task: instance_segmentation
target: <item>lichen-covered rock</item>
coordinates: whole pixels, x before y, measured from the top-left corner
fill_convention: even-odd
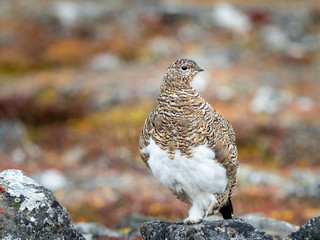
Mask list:
[[[245,219],[245,220],[256,228],[260,230],[264,231],[272,235],[282,239],[286,237],[291,233],[298,230],[300,228],[287,222],[280,220],[269,218],[262,215],[252,213],[250,214],[242,215],[241,218]]]
[[[132,240],[130,239],[135,240],[142,239],[140,232],[140,225],[148,221],[152,221],[157,219],[154,217],[148,216],[144,216],[134,213],[122,219],[120,223],[115,227],[116,230],[120,232],[126,232],[125,239]]]
[[[256,229],[251,225],[240,218],[235,219],[216,221],[203,221],[197,224],[187,224],[183,222],[170,222],[152,221],[142,224],[140,230],[144,240],[155,240],[168,239],[166,240],[174,239],[178,240],[187,239],[193,239],[197,240],[208,239],[273,239],[272,236],[262,231]]]
[[[134,214],[128,216],[122,219],[118,225],[113,228],[109,228],[102,225],[98,223],[92,222],[88,222],[74,223],[74,226],[77,230],[80,233],[88,240],[112,239],[113,240],[119,239],[120,240],[142,240],[142,238],[139,229],[141,224],[147,221],[155,220],[155,218],[153,217],[142,216],[134,213]]]
[[[76,239],[85,239],[82,235],[77,232],[71,223],[68,213],[65,210],[58,202],[51,192],[30,178],[21,171],[20,170],[6,170],[0,173],[0,239],[29,239],[53,239],[51,240],[60,239]]]
[[[104,238],[108,238],[116,239],[125,238],[125,234],[122,234],[117,232],[98,223],[92,222],[83,222],[79,223],[75,223],[74,226],[77,230],[80,233],[87,239],[91,239],[91,240],[95,239]]]
[[[297,231],[290,234],[286,239],[291,240],[313,240],[320,239],[320,216],[313,218],[308,221],[303,225]]]

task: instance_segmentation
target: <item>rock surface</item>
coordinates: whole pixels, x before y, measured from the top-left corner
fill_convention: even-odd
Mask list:
[[[30,178],[21,171],[11,169],[0,172],[0,239],[81,239],[85,239],[82,235],[78,233],[71,223],[69,216],[65,209],[61,206],[51,192]]]
[[[84,236],[86,240],[93,240],[110,239],[117,240],[115,239],[124,240],[122,239],[131,240],[143,240],[139,230],[141,224],[148,221],[154,220],[156,219],[152,217],[142,216],[137,214],[133,214],[124,218],[118,225],[113,228],[106,227],[101,224],[94,222],[87,222],[75,223],[74,226],[77,230],[80,233]]]
[[[303,225],[299,228],[299,230],[290,234],[287,239],[292,240],[301,240],[299,239],[309,240],[320,239],[320,216],[313,218],[308,221]]]
[[[281,239],[286,237],[291,233],[298,230],[300,228],[287,222],[279,220],[266,217],[262,215],[251,213],[252,214],[247,214],[240,217],[244,219],[253,226],[258,229],[266,232],[277,238],[281,238]]]
[[[150,217],[143,217],[135,214],[126,218],[114,229],[108,228],[100,224],[91,222],[85,223],[78,223],[73,226],[71,222],[68,214],[65,210],[58,202],[51,192],[30,178],[21,171],[11,169],[0,172],[0,239],[78,239],[95,240],[103,238],[122,239],[162,239],[263,239],[287,239],[291,240],[306,239],[320,239],[320,217],[313,218],[299,228],[286,222],[269,218],[255,214],[248,214],[241,217],[229,220],[220,220],[215,217],[197,224],[187,224],[183,222],[168,222],[156,220]],[[141,236],[138,229],[140,224],[142,224],[140,228]]]
[[[106,227],[98,223],[90,222],[80,222],[82,223],[78,223],[74,224],[74,225],[78,232],[82,234],[85,238],[86,240],[90,239],[90,240],[102,238],[112,238],[117,239],[122,237],[123,239],[125,236],[126,235],[117,232]]]
[[[255,228],[244,220],[240,218],[235,219],[216,221],[213,222],[209,221],[204,221],[198,224],[186,224],[182,222],[169,222],[153,221],[142,224],[140,229],[142,237],[146,240],[177,239],[198,239],[196,240],[205,239],[273,239],[273,237],[266,233]]]

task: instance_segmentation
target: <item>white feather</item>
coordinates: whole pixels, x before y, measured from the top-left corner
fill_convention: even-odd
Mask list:
[[[165,186],[169,189],[178,192],[185,191],[190,198],[193,205],[190,210],[188,220],[200,219],[206,212],[210,208],[217,202],[213,194],[218,193],[222,193],[226,188],[228,181],[226,174],[226,169],[215,160],[215,152],[208,148],[206,144],[196,147],[192,147],[193,153],[193,157],[189,158],[183,156],[179,150],[176,150],[173,160],[168,157],[168,150],[162,150],[150,137],[150,144],[141,150],[144,153],[149,154],[149,158],[148,163],[155,177]]]

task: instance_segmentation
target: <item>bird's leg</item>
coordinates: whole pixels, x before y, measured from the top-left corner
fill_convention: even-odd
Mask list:
[[[189,211],[189,217],[184,222],[195,223],[199,222],[203,219],[204,215],[207,215],[211,213],[207,211],[210,209],[217,203],[217,201],[213,194],[200,192],[195,192],[187,194],[191,197],[192,201],[192,206]]]
[[[189,223],[197,223],[201,221],[204,214],[204,210],[199,206],[198,206],[195,202],[190,209],[189,211],[189,215],[187,219],[184,220],[184,222]]]

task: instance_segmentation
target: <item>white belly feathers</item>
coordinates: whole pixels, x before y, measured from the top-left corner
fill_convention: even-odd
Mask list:
[[[168,152],[161,149],[150,137],[150,144],[141,150],[144,153],[149,154],[149,158],[148,163],[155,177],[165,186],[169,189],[176,192],[180,192],[182,188],[191,198],[198,193],[210,193],[208,194],[222,193],[226,188],[228,181],[226,174],[226,169],[215,160],[215,152],[210,149],[205,145],[191,148],[194,152],[193,157],[189,158],[182,156],[179,150],[175,152],[174,158],[172,161],[168,156]]]

